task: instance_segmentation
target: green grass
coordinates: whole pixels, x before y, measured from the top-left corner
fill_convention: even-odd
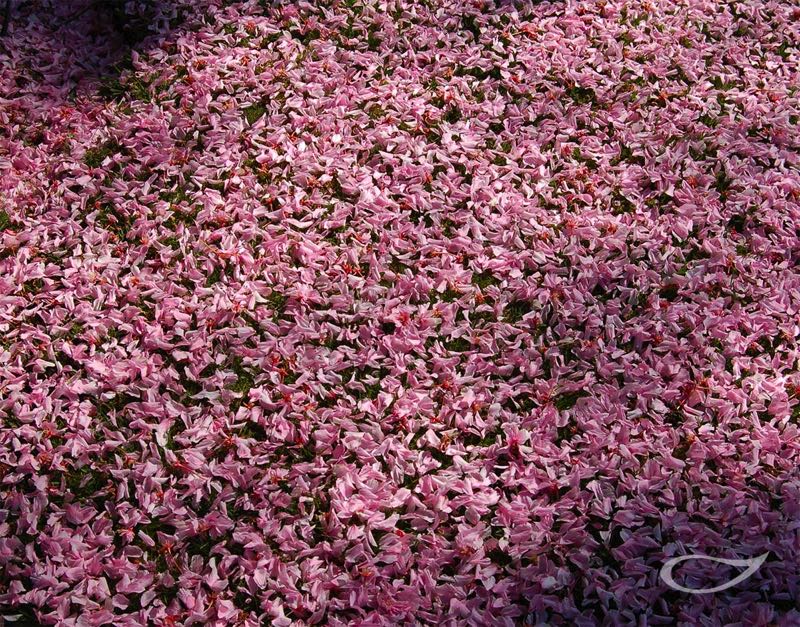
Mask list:
[[[567,392],[557,397],[554,401],[554,405],[557,409],[563,411],[563,410],[572,409],[579,399],[589,395],[587,391],[583,390],[577,390],[575,391]]]
[[[472,281],[473,284],[478,286],[479,288],[483,290],[490,286],[499,284],[500,280],[495,277],[491,272],[486,271],[481,273],[473,274]]]
[[[595,92],[591,89],[578,86],[574,86],[566,90],[566,95],[574,101],[575,103],[580,105],[593,103],[595,100]]]
[[[266,114],[267,108],[263,105],[265,104],[257,103],[247,107],[243,109],[244,117],[251,126],[253,124]]]
[[[525,315],[533,311],[532,303],[528,301],[523,301],[517,300],[506,305],[503,316],[507,322],[516,323],[522,320]]]
[[[241,357],[235,357],[231,368],[237,378],[235,382],[228,388],[233,391],[242,394],[245,398],[255,384],[255,378],[252,373],[243,366],[243,361]]]
[[[215,266],[211,274],[207,278],[206,282],[206,286],[209,287],[220,282],[222,275],[222,270],[219,266]]]
[[[97,168],[101,166],[104,160],[108,157],[119,153],[121,149],[120,145],[115,140],[110,140],[102,144],[87,150],[84,155],[84,163],[91,168]]]
[[[286,304],[288,299],[285,295],[274,291],[266,298],[268,305],[273,309],[275,313],[279,315],[283,313]]]
[[[0,210],[0,232],[10,228],[12,224],[10,217],[5,211]]]
[[[444,342],[443,344],[446,349],[451,352],[464,352],[468,351],[472,347],[471,343],[467,340],[463,338],[457,338]]]

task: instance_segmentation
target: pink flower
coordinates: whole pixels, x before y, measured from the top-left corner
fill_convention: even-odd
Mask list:
[[[791,5],[754,0],[732,6],[658,1],[559,4],[397,0],[314,3],[131,2],[120,9],[144,40],[125,47],[99,4],[68,22],[66,8],[37,2],[15,5],[0,84],[0,607],[47,625],[622,624],[642,622],[792,624],[796,596],[797,443],[798,209],[796,50],[800,24]],[[718,597],[667,603],[658,568],[670,557],[692,553],[739,558],[768,552],[771,557],[752,578]],[[688,564],[675,577],[699,587],[725,574]],[[130,64],[110,70],[130,47]]]

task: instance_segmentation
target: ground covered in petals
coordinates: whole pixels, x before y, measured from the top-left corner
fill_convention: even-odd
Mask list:
[[[124,37],[110,27],[102,5],[16,3],[9,35],[0,41],[0,609],[30,622],[64,625],[397,625],[799,624],[800,354],[800,104],[800,9],[792,2],[683,0],[492,3],[461,0],[353,0],[280,3],[128,2]],[[684,595],[661,582],[658,570],[668,558],[691,553],[742,559],[767,553],[767,561],[749,580],[716,595]],[[695,589],[734,578],[737,570],[697,561],[675,570],[676,581]]]

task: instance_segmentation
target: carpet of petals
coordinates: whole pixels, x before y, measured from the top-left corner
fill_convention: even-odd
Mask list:
[[[340,0],[278,3],[163,0],[150,7],[128,3],[145,32],[126,45],[97,5],[68,20],[84,2],[15,1],[11,29],[0,43],[0,611],[49,625],[646,625],[800,625],[800,344],[800,7],[770,0],[588,0],[559,2],[440,0]],[[751,579],[716,595],[684,595],[658,579],[665,559],[691,553],[743,559],[768,552],[770,557]],[[681,568],[679,580],[700,589],[734,577],[736,571],[696,561]]]

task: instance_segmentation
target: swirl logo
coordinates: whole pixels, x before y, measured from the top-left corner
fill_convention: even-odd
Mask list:
[[[754,574],[766,559],[770,552],[767,552],[759,556],[744,560],[720,558],[703,555],[687,555],[673,558],[664,563],[660,571],[660,577],[667,585],[673,589],[690,594],[711,594],[728,589],[742,582]],[[724,584],[709,588],[697,589],[687,588],[676,583],[672,575],[673,569],[681,563],[689,560],[706,560],[736,567],[743,567],[747,569],[736,577]]]

